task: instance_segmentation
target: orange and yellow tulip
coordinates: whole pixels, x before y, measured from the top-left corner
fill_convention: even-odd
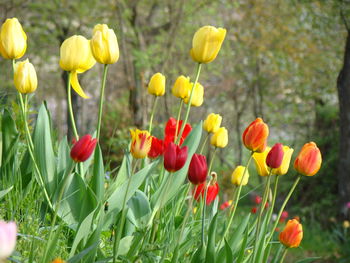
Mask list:
[[[245,130],[242,136],[243,142],[245,146],[245,147],[254,152],[260,152],[258,153],[264,152],[265,149],[267,144],[267,138],[269,134],[269,129],[267,125],[261,118],[258,118],[250,124]]]
[[[279,235],[279,239],[282,244],[288,248],[294,248],[299,246],[303,237],[303,231],[302,226],[299,222],[298,220],[294,219],[288,221],[284,229]]]
[[[316,174],[319,170],[321,166],[322,160],[321,152],[317,146],[314,142],[309,142],[304,145],[298,155],[294,163],[294,167],[296,171],[303,175],[308,176],[312,176]]]
[[[134,158],[139,159],[147,157],[147,155],[151,148],[152,138],[148,131],[136,129],[130,131],[132,139],[130,151]]]

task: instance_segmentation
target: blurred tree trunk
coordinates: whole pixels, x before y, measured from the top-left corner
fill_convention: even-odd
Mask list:
[[[344,59],[343,66],[338,76],[337,82],[338,96],[339,100],[340,128],[340,147],[339,152],[338,175],[338,187],[340,200],[341,212],[344,213],[345,211],[345,204],[350,201],[350,32],[345,22],[347,29],[347,35],[344,55]]]

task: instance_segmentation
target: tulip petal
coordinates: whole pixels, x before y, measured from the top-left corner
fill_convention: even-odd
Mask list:
[[[87,96],[81,87],[78,80],[77,72],[75,70],[74,72],[70,72],[70,83],[75,91],[78,95],[85,99],[87,99],[90,97],[88,96]]]

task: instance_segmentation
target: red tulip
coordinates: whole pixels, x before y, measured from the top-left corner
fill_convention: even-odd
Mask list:
[[[267,124],[260,118],[258,118],[250,124],[245,130],[242,136],[243,142],[245,146],[245,147],[254,152],[260,152],[258,153],[264,152],[265,149],[267,144],[267,139],[269,132],[269,130]]]
[[[280,223],[284,222],[288,217],[288,212],[287,211],[283,211],[279,220]]]
[[[205,182],[207,177],[208,170],[207,166],[206,157],[203,155],[198,154],[194,154],[192,158],[189,166],[188,175],[188,179],[191,183],[196,185]]]
[[[157,138],[153,136],[152,135],[152,140],[151,147],[150,151],[148,153],[148,157],[153,159],[158,157],[164,153],[164,145],[163,140]]]
[[[231,206],[232,202],[232,200],[228,200],[230,201],[227,201],[221,204],[219,208],[220,210],[224,210],[230,206]]]
[[[181,169],[185,164],[187,159],[188,153],[188,148],[189,147],[185,146],[181,148],[177,145],[172,142],[171,142],[166,146],[164,154],[164,166],[167,171],[171,172],[175,172]]]
[[[97,142],[97,140],[92,138],[91,135],[87,134],[79,139],[73,146],[70,153],[72,159],[76,162],[83,162],[87,160],[90,157],[94,150]]]
[[[266,158],[266,164],[271,168],[278,168],[281,166],[283,159],[284,155],[283,146],[281,143],[276,143],[271,149],[268,154]]]
[[[170,142],[174,142],[175,138],[175,132],[177,137],[178,136],[182,126],[183,121],[181,119],[179,122],[177,132],[176,134],[176,130],[177,120],[171,117],[168,121],[165,128],[165,136],[164,140],[165,146]],[[192,129],[191,125],[187,123],[185,126],[185,127],[180,140],[180,145],[181,145]]]
[[[208,189],[207,187],[206,205],[210,205],[216,198],[219,192],[219,188],[220,189],[218,184],[216,181],[216,173],[213,173],[212,176],[213,177],[209,184]],[[200,196],[203,198],[204,196],[204,192],[206,188],[206,182],[205,182],[196,186],[194,194],[194,199],[198,201]]]
[[[261,197],[258,195],[256,195],[254,199],[255,204],[259,205],[262,201],[262,197]]]
[[[257,212],[257,207],[253,207],[251,210],[251,212],[252,214],[256,214]]]

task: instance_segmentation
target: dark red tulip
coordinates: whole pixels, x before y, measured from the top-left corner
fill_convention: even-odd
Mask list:
[[[191,183],[196,185],[202,183],[206,181],[208,171],[206,157],[203,155],[198,154],[194,154],[192,158],[189,166],[188,175],[188,179]]]
[[[96,139],[91,137],[91,135],[87,134],[79,139],[73,146],[70,153],[72,159],[76,162],[83,162],[87,160],[90,157],[94,150],[96,145],[97,141]]]
[[[177,145],[172,142],[169,142],[165,149],[164,154],[164,166],[167,171],[171,172],[175,172],[181,169],[185,164],[187,159],[188,153],[188,148],[189,147],[185,146],[181,148]]]
[[[165,135],[164,139],[165,147],[170,141],[174,142],[175,138],[175,132],[177,137],[178,136],[182,126],[183,121],[181,119],[179,122],[178,128],[176,134],[176,130],[177,120],[171,117],[166,124],[165,131]],[[180,140],[180,145],[181,145],[192,129],[191,125],[187,123],[185,126],[185,127]]]
[[[153,159],[158,157],[164,153],[164,145],[163,140],[157,138],[153,136],[152,137],[152,142],[150,151],[148,153],[148,157]]]
[[[278,168],[281,166],[283,159],[284,153],[283,149],[283,145],[280,143],[276,143],[271,149],[268,154],[266,158],[266,164],[271,168]]]

